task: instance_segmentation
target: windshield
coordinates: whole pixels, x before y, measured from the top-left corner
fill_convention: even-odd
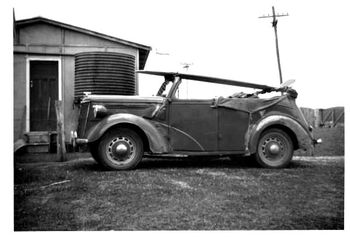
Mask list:
[[[147,97],[152,96],[167,96],[174,82],[169,79],[165,79],[164,76],[158,76],[152,75],[140,74],[139,77],[138,86],[139,92],[139,96],[143,96]]]

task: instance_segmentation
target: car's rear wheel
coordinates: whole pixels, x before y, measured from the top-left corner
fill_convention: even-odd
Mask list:
[[[124,128],[114,129],[106,133],[102,138],[99,144],[98,149],[98,156],[100,157],[99,161],[102,165],[111,170],[125,170],[135,168],[142,158],[143,154],[143,144],[142,140],[139,135],[130,129]]]
[[[257,149],[255,156],[256,161],[263,167],[272,168],[282,168],[287,166],[290,162],[292,158],[294,149],[292,140],[288,134],[281,130],[276,128],[272,128],[267,130],[263,132],[258,142]]]

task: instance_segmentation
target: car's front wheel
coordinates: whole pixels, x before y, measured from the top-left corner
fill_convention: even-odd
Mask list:
[[[124,128],[114,129],[106,133],[102,138],[99,144],[98,149],[100,159],[99,160],[100,163],[107,168],[113,170],[125,170],[135,168],[137,164],[141,161],[143,154],[143,144],[142,140],[139,135],[130,129]]]
[[[276,128],[272,128],[267,130],[263,132],[258,142],[257,149],[255,156],[256,161],[263,167],[274,168],[282,168],[287,166],[290,162],[292,158],[294,149],[292,140],[288,134],[281,130]]]
[[[89,144],[89,147],[90,153],[94,160],[98,163],[102,162],[100,160],[99,152],[98,149],[99,143],[97,142],[98,143],[93,143]]]

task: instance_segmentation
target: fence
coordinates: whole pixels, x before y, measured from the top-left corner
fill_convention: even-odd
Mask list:
[[[338,125],[344,125],[344,107],[333,107],[335,108],[321,109],[301,108],[301,110],[303,113],[306,119],[312,126],[317,128],[320,127],[334,127]]]

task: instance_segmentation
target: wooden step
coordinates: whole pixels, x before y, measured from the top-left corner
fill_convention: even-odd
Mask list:
[[[49,132],[45,131],[46,132],[27,132],[24,134],[26,138],[26,142],[30,144],[33,143],[49,143],[50,139],[49,138]]]
[[[26,152],[33,153],[46,153],[50,152],[50,146],[52,149],[52,145],[56,143],[56,138],[57,134],[56,132],[42,131],[35,131],[33,132],[27,132],[24,134],[25,138],[26,146],[25,145],[26,151]]]
[[[25,139],[27,143],[50,143],[50,141],[56,141],[57,132],[55,131],[47,132],[49,131],[38,131],[34,132],[28,132],[24,133]]]
[[[49,143],[28,143],[26,146],[26,152],[31,153],[48,153],[49,151]]]

